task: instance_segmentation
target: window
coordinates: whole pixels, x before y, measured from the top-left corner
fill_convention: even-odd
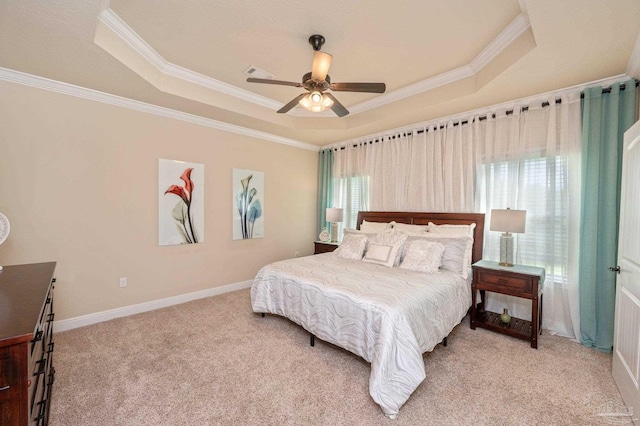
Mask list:
[[[369,209],[369,180],[368,176],[353,176],[355,177],[339,178],[334,180],[334,206],[343,208],[343,221],[339,226],[339,235],[342,235],[342,229],[347,228],[355,228],[357,224],[357,216],[359,211],[365,211]]]
[[[546,284],[563,284],[567,282],[569,215],[568,161],[566,157],[557,156],[549,158],[536,158],[497,162],[481,165],[478,171],[478,180],[481,204],[487,213],[494,208],[504,208],[508,207],[527,210],[526,233],[517,235],[516,263],[541,266],[546,269]],[[484,258],[497,260],[499,256],[499,232],[488,232],[485,245]]]

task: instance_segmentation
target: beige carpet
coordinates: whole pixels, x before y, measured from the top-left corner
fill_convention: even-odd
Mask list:
[[[612,417],[599,416],[607,403],[622,404],[621,398],[610,375],[611,356],[584,347],[567,339],[546,334],[541,336],[538,350],[531,349],[527,342],[483,330],[470,330],[467,317],[450,335],[448,348],[440,345],[424,357],[428,376],[401,409],[397,421],[387,419],[368,394],[369,364],[354,355],[321,341],[310,347],[308,335],[302,328],[278,316],[262,317],[251,312],[249,289],[56,334],[55,372],[50,425],[399,425],[566,425],[611,424]]]

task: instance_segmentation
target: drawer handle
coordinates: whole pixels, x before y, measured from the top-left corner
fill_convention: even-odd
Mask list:
[[[509,281],[507,279],[499,278],[497,281],[497,283],[502,284],[509,284]]]
[[[0,391],[5,391],[10,389],[10,385],[6,385],[8,386],[0,387]]]

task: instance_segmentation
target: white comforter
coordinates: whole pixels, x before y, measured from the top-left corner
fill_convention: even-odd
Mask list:
[[[395,418],[400,408],[426,376],[422,354],[433,349],[462,320],[471,304],[470,284],[459,274],[446,271],[429,274],[339,258],[334,252],[277,262],[263,267],[256,276],[251,291],[253,312],[277,314],[288,318],[323,340],[347,349],[371,363],[370,394],[388,417]]]

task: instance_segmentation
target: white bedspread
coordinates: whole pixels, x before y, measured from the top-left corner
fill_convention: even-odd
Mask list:
[[[323,340],[337,345],[358,355],[371,363],[370,394],[388,417],[395,418],[400,408],[426,376],[422,354],[433,349],[462,320],[471,304],[470,284],[461,275],[446,271],[429,274],[339,258],[334,252],[277,262],[263,267],[256,276],[251,291],[253,312],[277,314],[288,318]]]

